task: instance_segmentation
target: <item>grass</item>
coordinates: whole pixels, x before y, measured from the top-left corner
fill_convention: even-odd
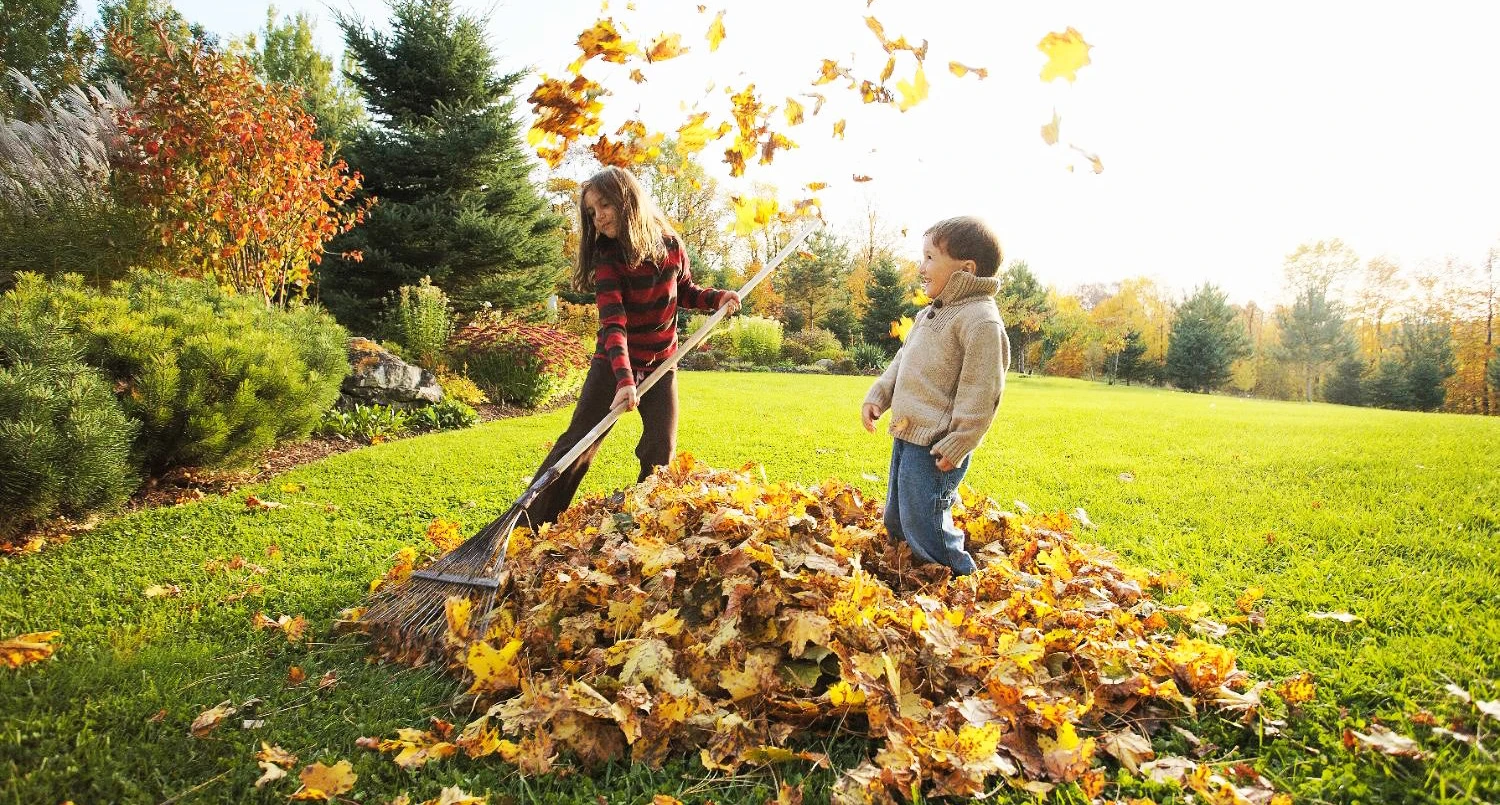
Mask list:
[[[309,465],[230,497],[124,516],[43,554],[0,561],[0,635],[60,629],[63,643],[52,661],[0,674],[0,802],[280,802],[293,787],[285,783],[256,791],[253,752],[263,739],[296,752],[303,762],[352,760],[359,801],[383,803],[404,790],[420,802],[448,784],[492,793],[496,802],[641,802],[657,792],[720,802],[761,802],[775,795],[771,778],[717,779],[692,762],[654,771],[617,764],[598,774],[523,780],[500,761],[447,761],[410,775],[353,742],[443,715],[454,684],[427,671],[371,665],[359,640],[328,636],[339,609],[356,604],[399,546],[420,543],[427,522],[441,515],[474,531],[508,507],[567,420],[568,409],[359,450]],[[1037,509],[1084,509],[1099,528],[1092,535],[1134,565],[1179,572],[1191,581],[1172,601],[1206,600],[1222,616],[1251,585],[1265,588],[1266,628],[1229,634],[1243,667],[1264,679],[1310,670],[1319,682],[1318,699],[1290,721],[1279,738],[1210,718],[1197,728],[1218,745],[1212,759],[1244,760],[1305,802],[1475,802],[1500,800],[1500,771],[1488,752],[1449,742],[1410,720],[1423,709],[1475,726],[1475,713],[1442,691],[1450,680],[1484,699],[1500,699],[1500,467],[1500,420],[1236,399],[1040,378],[1016,378],[968,480],[1002,501],[1020,500]],[[889,441],[859,428],[858,409],[868,378],[689,372],[682,376],[679,447],[718,467],[760,462],[769,478],[811,483],[835,476],[883,496]],[[629,416],[607,440],[581,492],[605,492],[633,481],[639,420]],[[1364,730],[1373,718],[1420,741],[1433,757],[1417,762],[1346,750],[1339,739],[1345,727]],[[264,727],[242,731],[237,717],[204,740],[188,737],[188,725],[204,708],[254,698]],[[250,627],[255,612],[306,615],[318,635],[312,645],[296,645]],[[333,670],[338,685],[321,694],[284,685],[293,664],[315,679]],[[205,571],[205,562],[238,555],[268,570]],[[1364,619],[1349,625],[1306,618],[1308,611],[1347,611]],[[144,587],[169,582],[183,588],[180,598],[144,598]],[[826,801],[827,773],[809,777],[808,802]],[[289,507],[251,512],[242,502],[248,492]],[[834,748],[849,764],[865,749],[844,743]],[[1479,729],[1492,751],[1494,720]],[[1080,795],[1059,792],[1056,802],[1082,802]],[[255,583],[260,592],[225,602]]]

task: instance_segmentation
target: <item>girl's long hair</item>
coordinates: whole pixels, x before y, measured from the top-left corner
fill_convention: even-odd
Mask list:
[[[631,171],[609,165],[581,184],[579,192],[579,225],[580,239],[577,262],[573,276],[573,287],[580,292],[593,292],[597,264],[603,251],[613,248],[609,244],[600,242],[600,237],[584,204],[584,195],[592,191],[604,202],[615,206],[620,224],[618,235],[614,240],[623,255],[625,266],[633,267],[647,261],[659,265],[665,262],[669,252],[668,238],[676,239],[676,232]]]

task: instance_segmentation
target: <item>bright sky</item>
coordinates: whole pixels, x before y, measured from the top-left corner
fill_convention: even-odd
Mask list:
[[[1062,289],[1145,274],[1180,292],[1212,280],[1237,301],[1282,302],[1282,259],[1303,241],[1340,237],[1364,258],[1385,254],[1408,266],[1449,255],[1476,265],[1500,238],[1500,163],[1493,148],[1500,121],[1494,81],[1500,74],[1500,4],[1438,1],[1418,4],[1370,2],[1155,3],[1148,7],[1112,1],[1032,4],[920,0],[722,0],[699,14],[696,1],[637,0],[638,11],[617,0],[607,10],[633,39],[680,31],[690,55],[653,65],[590,64],[585,73],[615,93],[605,101],[607,132],[638,110],[650,129],[673,131],[687,119],[683,103],[728,119],[727,87],[738,90],[752,80],[768,105],[803,92],[822,92],[830,99],[820,115],[797,127],[774,125],[802,147],[747,171],[746,180],[774,183],[789,198],[811,180],[834,185],[821,195],[827,219],[852,234],[869,201],[906,237],[897,244],[915,258],[925,226],[950,215],[980,214],[1000,233],[1008,259],[1024,258],[1043,281]],[[489,8],[491,39],[505,69],[533,68],[556,77],[577,54],[575,39],[600,16],[600,2],[503,0]],[[812,88],[822,58],[836,59],[860,77],[876,78],[886,59],[862,18],[877,16],[890,38],[927,39],[930,98],[904,114],[886,105],[861,105],[843,81]],[[1040,38],[1072,26],[1095,48],[1075,84],[1040,82]],[[252,2],[175,0],[183,15],[226,37],[261,28],[265,9]],[[343,49],[329,8],[341,8],[382,26],[388,11],[381,0],[281,0],[279,12],[309,11],[325,53]],[[702,36],[720,8],[728,36],[713,54]],[[1039,134],[1055,108],[1061,119],[1061,144],[1047,147]],[[990,70],[987,80],[951,75],[949,60]],[[1095,176],[1069,142],[1101,157],[1105,172]],[[915,61],[902,52],[890,85],[913,75]],[[847,140],[832,139],[832,122],[847,117]],[[640,65],[649,82],[636,86],[626,76]],[[723,144],[700,155],[715,163]],[[854,185],[855,172],[875,179]]]

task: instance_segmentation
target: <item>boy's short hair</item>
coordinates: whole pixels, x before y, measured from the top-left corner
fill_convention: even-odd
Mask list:
[[[996,275],[1003,258],[1003,251],[997,236],[982,220],[971,216],[961,216],[942,220],[931,226],[923,235],[930,237],[934,245],[942,249],[945,254],[956,260],[973,260],[976,265],[975,274],[979,277],[992,277]]]

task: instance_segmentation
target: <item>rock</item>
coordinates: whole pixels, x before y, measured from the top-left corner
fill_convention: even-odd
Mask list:
[[[355,404],[374,405],[388,405],[400,408],[417,408],[441,402],[443,393],[432,373],[402,360],[370,339],[355,337],[348,341],[350,373],[342,382],[339,406],[347,408]]]
[[[828,358],[823,358],[814,362],[813,365],[819,367],[823,370],[828,372],[832,372],[834,368],[834,361]]]

